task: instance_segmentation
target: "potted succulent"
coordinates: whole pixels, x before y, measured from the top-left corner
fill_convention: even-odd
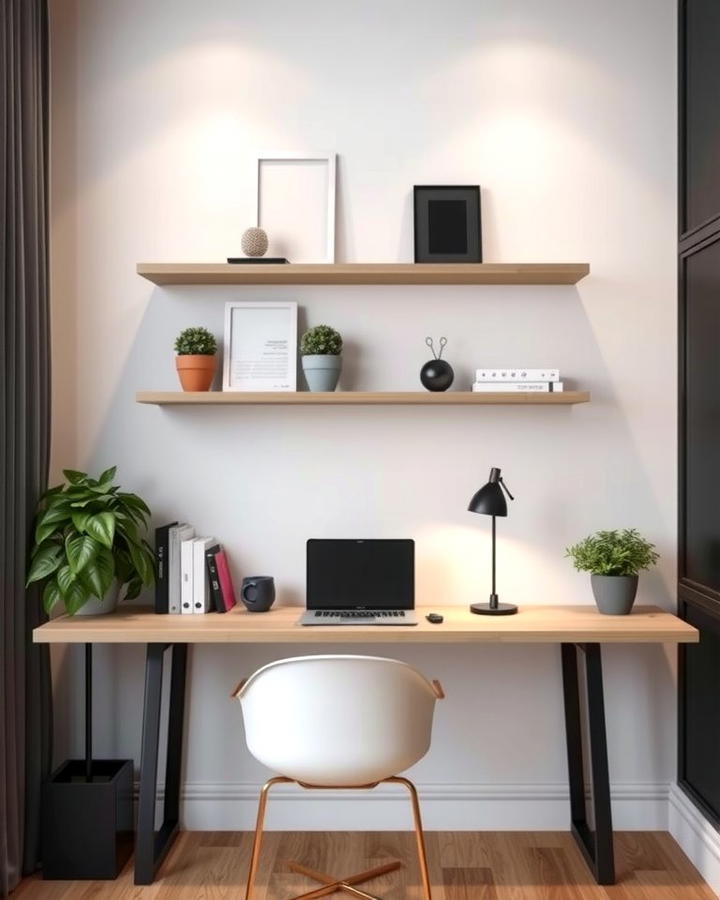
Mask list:
[[[209,391],[215,374],[216,364],[217,343],[213,334],[203,327],[191,327],[182,331],[175,341],[176,361],[176,366],[183,391]]]
[[[566,555],[571,558],[577,571],[590,571],[592,589],[599,611],[604,614],[623,615],[630,613],[636,596],[639,571],[653,566],[659,557],[653,544],[645,539],[634,529],[599,531],[567,549]]]
[[[318,325],[305,332],[301,338],[300,349],[303,370],[308,387],[312,391],[335,391],[341,370],[341,355],[343,344],[341,335],[334,329],[326,325]]]
[[[136,598],[142,589],[154,583],[154,551],[144,536],[150,511],[144,501],[134,494],[121,491],[114,481],[117,467],[110,467],[95,480],[80,471],[63,470],[67,483],[49,489],[39,501],[27,584],[44,580],[43,605],[47,613],[61,603],[68,614],[97,614],[111,612],[117,604],[120,592],[125,587],[124,599]]]

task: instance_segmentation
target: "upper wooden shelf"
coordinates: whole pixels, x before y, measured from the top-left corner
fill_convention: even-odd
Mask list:
[[[150,263],[138,263],[137,273],[157,285],[270,284],[305,285],[309,284],[348,285],[572,285],[590,273],[590,266],[585,263],[561,264],[537,264],[533,263],[511,264],[476,263],[458,264],[289,264],[279,265],[257,264]]]
[[[356,392],[352,391],[320,392],[235,392],[211,391],[207,392],[138,392],[135,399],[139,403],[161,405],[436,405],[569,405],[588,402],[591,398],[588,391],[569,391],[554,393],[463,392],[459,391],[436,393],[422,391],[400,392]]]

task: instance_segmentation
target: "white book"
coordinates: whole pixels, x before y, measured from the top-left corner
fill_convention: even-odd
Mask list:
[[[201,537],[193,540],[193,601],[192,610],[194,614],[203,614],[210,611],[210,599],[209,580],[205,556],[206,550],[215,544],[216,540],[211,537]]]
[[[181,614],[192,614],[193,610],[193,566],[194,558],[193,554],[194,538],[190,538],[182,541],[180,547],[181,577],[180,600],[180,610]]]
[[[168,539],[168,613],[177,614],[181,613],[181,569],[180,550],[182,540],[194,537],[194,529],[185,523],[180,523],[169,530]]]
[[[564,388],[564,382],[475,382],[472,388],[473,392],[485,392],[496,393],[533,392],[537,393],[544,392],[563,392]]]
[[[496,381],[503,382],[560,382],[560,371],[555,368],[531,368],[509,367],[493,367],[493,368],[476,369],[476,382]]]

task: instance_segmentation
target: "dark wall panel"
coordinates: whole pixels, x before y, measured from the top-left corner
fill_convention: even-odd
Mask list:
[[[685,67],[680,89],[684,88],[685,132],[682,141],[685,159],[685,201],[681,227],[684,232],[694,229],[720,214],[720,116],[717,111],[720,100],[720,2],[716,0],[688,0],[683,5],[685,12],[684,19]]]
[[[685,394],[685,570],[682,574],[693,581],[720,592],[720,422],[720,237],[712,243],[688,256],[683,263],[683,289],[685,312]]]
[[[681,717],[681,744],[680,749],[681,777],[686,787],[691,790],[716,820],[720,820],[720,619],[688,605],[685,617],[687,621],[699,628],[701,633],[700,644],[684,647],[684,659],[682,689],[683,711]]]

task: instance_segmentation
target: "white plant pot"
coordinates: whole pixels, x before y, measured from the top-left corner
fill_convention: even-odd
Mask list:
[[[340,355],[307,355],[302,357],[302,367],[307,384],[310,391],[330,392],[335,390],[340,374],[342,364]]]
[[[120,586],[119,581],[115,580],[102,599],[92,598],[77,611],[74,615],[99,615],[112,613],[117,608],[120,591]]]

